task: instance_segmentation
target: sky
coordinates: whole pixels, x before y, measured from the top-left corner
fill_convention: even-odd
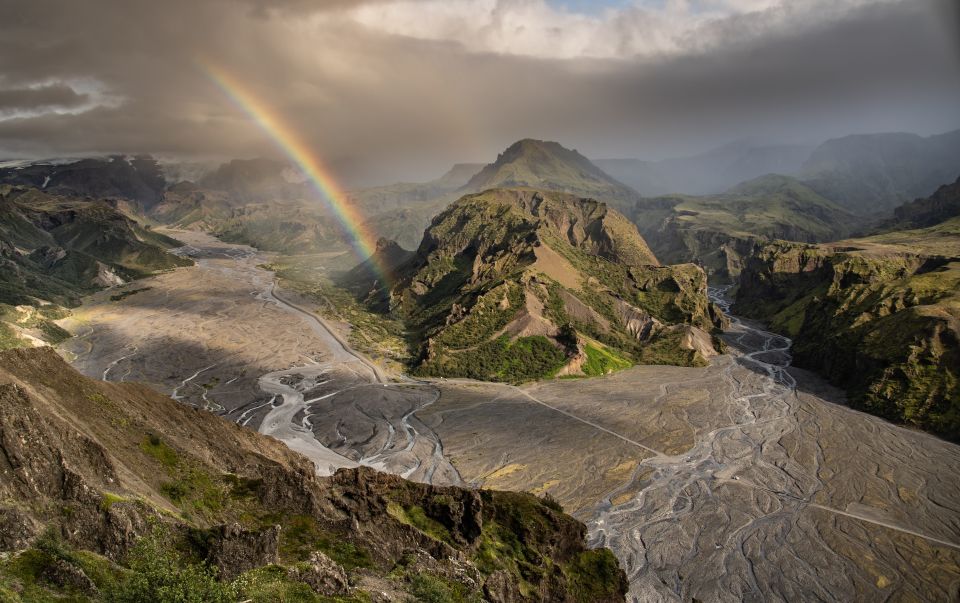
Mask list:
[[[278,117],[345,183],[382,183],[439,176],[451,163],[490,161],[511,142],[526,137],[556,140],[591,157],[663,158],[694,153],[735,140],[812,143],[851,133],[909,131],[926,135],[960,128],[960,12],[952,0],[433,0],[0,0],[0,158],[142,153],[198,159],[279,155],[274,143],[210,76],[211,68],[227,75]]]

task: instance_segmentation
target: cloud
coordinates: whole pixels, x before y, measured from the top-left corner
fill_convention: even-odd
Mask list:
[[[32,87],[0,89],[0,115],[24,111],[35,112],[57,109],[66,109],[79,107],[88,103],[90,99],[88,94],[79,93],[69,86],[64,84],[49,84]]]
[[[229,157],[277,153],[271,141],[197,67],[198,56],[218,65],[278,112],[348,181],[385,181],[434,175],[454,161],[488,160],[512,141],[527,135],[558,140],[589,155],[663,157],[749,136],[809,141],[856,131],[913,130],[930,133],[960,126],[960,71],[954,31],[944,26],[941,10],[948,0],[845,1],[829,6],[813,0],[802,7],[771,0],[667,0],[659,12],[636,4],[614,14],[583,15],[555,9],[539,1],[450,0],[447,10],[429,0],[355,5],[336,2],[320,6],[298,2],[165,1],[34,0],[0,5],[0,89],[27,89],[39,82],[95,82],[99,92],[73,91],[106,100],[79,114],[47,112],[0,120],[0,155],[52,155],[118,152],[140,152]],[[419,7],[422,21],[433,23],[419,33],[385,16]]]

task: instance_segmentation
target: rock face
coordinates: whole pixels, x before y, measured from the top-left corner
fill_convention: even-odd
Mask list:
[[[556,374],[600,374],[637,363],[697,364],[713,351],[689,344],[695,340],[684,336],[692,329],[704,333],[707,342],[714,327],[703,270],[693,265],[661,266],[634,226],[623,216],[597,200],[532,189],[497,189],[465,196],[435,218],[414,255],[394,270],[398,277],[393,288],[379,290],[380,305],[402,318],[419,337],[420,349],[415,368],[422,374],[518,382]],[[353,281],[356,292],[365,291]]]
[[[960,215],[960,177],[956,182],[942,186],[932,195],[927,198],[920,198],[896,208],[894,212],[894,219],[885,225],[884,229],[924,228],[933,226]]]
[[[85,592],[95,600],[105,572],[83,573],[90,554],[105,555],[107,564],[124,564],[133,546],[157,524],[171,538],[169,546],[218,568],[221,580],[256,573],[257,578],[239,582],[245,589],[273,579],[274,589],[306,587],[323,596],[370,596],[366,591],[386,584],[404,598],[426,583],[435,591],[480,596],[486,586],[517,601],[624,601],[626,579],[609,550],[587,550],[584,525],[532,495],[417,484],[369,469],[342,470],[330,478],[318,478],[311,463],[279,442],[158,394],[144,386],[94,381],[80,376],[49,348],[0,352],[0,548],[15,560],[24,554],[35,560],[37,586],[55,592]],[[12,567],[0,558],[0,583],[6,584]],[[51,555],[50,533],[63,541]]]
[[[835,246],[814,246],[775,242],[760,248],[748,261],[740,277],[735,312],[768,321],[772,327],[793,337],[794,364],[816,370],[847,389],[851,405],[896,421],[909,423],[955,440],[960,438],[960,317],[960,257],[927,254],[866,239],[841,242]],[[925,233],[917,231],[906,239],[920,242]]]

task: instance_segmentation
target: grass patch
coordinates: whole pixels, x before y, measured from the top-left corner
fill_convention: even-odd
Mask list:
[[[452,538],[447,528],[438,522],[427,516],[422,507],[415,505],[405,507],[395,502],[388,503],[387,511],[389,515],[400,522],[413,527],[435,540],[453,544]]]
[[[409,593],[420,603],[482,603],[484,599],[479,592],[472,591],[462,584],[454,581],[444,579],[437,576],[426,574],[420,574],[412,577],[410,584]]]
[[[322,552],[348,570],[356,568],[367,568],[373,566],[372,558],[367,550],[357,546],[339,535],[324,530],[311,515],[295,515],[279,518],[277,522],[282,526],[279,550],[281,560],[288,564],[306,560],[314,550]]]
[[[143,288],[138,288],[124,291],[114,294],[109,297],[110,301],[116,302],[141,292],[151,290],[153,287],[141,287]]]
[[[513,383],[520,383],[552,376],[566,363],[566,354],[548,339],[542,336],[522,337],[512,341],[505,335],[498,338],[481,344],[473,349],[460,353],[446,349],[441,346],[436,351],[433,359],[422,364],[417,368],[417,373],[425,376],[458,377]]]
[[[589,376],[597,376],[604,375],[627,368],[633,365],[629,360],[618,355],[608,348],[601,347],[588,343],[585,346],[586,360],[581,367],[583,372]]]
[[[168,470],[176,468],[180,461],[177,453],[156,435],[149,435],[141,442],[140,447],[141,450],[156,460]]]

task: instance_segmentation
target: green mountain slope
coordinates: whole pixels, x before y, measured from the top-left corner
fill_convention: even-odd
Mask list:
[[[65,315],[61,307],[75,305],[81,296],[99,289],[179,266],[190,265],[191,261],[168,253],[167,249],[180,245],[175,241],[141,226],[107,202],[50,195],[36,189],[6,186],[0,191],[0,312],[5,344],[0,347],[22,345],[26,339],[54,342],[67,335],[50,321],[51,317],[61,318]]]
[[[331,477],[317,478],[313,464],[278,441],[173,400],[139,384],[101,382],[82,377],[49,348],[0,352],[0,565],[0,599],[14,603],[37,601],[247,601],[261,603],[284,601],[359,603],[380,600],[560,602],[623,602],[627,582],[610,550],[585,548],[585,527],[551,501],[524,494],[429,486],[365,468],[340,471]]]
[[[601,202],[566,194],[528,189],[496,189],[463,197],[434,219],[415,255],[396,270],[399,280],[389,291],[380,290],[380,302],[407,324],[416,349],[414,367],[419,374],[518,382],[555,375],[584,375],[599,365],[590,356],[612,359],[599,364],[620,368],[635,363],[699,364],[714,352],[709,331],[713,328],[712,309],[707,300],[705,273],[694,265],[661,267],[630,221]],[[345,280],[362,297],[368,297],[369,282],[363,285],[356,271]]]
[[[739,280],[736,312],[768,321],[773,328],[792,337],[795,365],[817,370],[848,391],[851,405],[896,421],[908,423],[952,439],[960,439],[960,235],[960,217],[955,217],[926,228],[896,231],[819,246],[780,242],[763,245],[747,261]],[[925,204],[916,201],[908,214]]]
[[[811,242],[835,240],[849,234],[857,221],[853,216],[794,178],[771,174],[738,185],[723,194],[704,197],[671,196],[642,200],[636,203],[630,216],[659,257],[669,262],[695,261],[701,264],[712,274],[722,279],[736,276],[739,272],[743,256],[750,253],[756,243],[776,239]]]

